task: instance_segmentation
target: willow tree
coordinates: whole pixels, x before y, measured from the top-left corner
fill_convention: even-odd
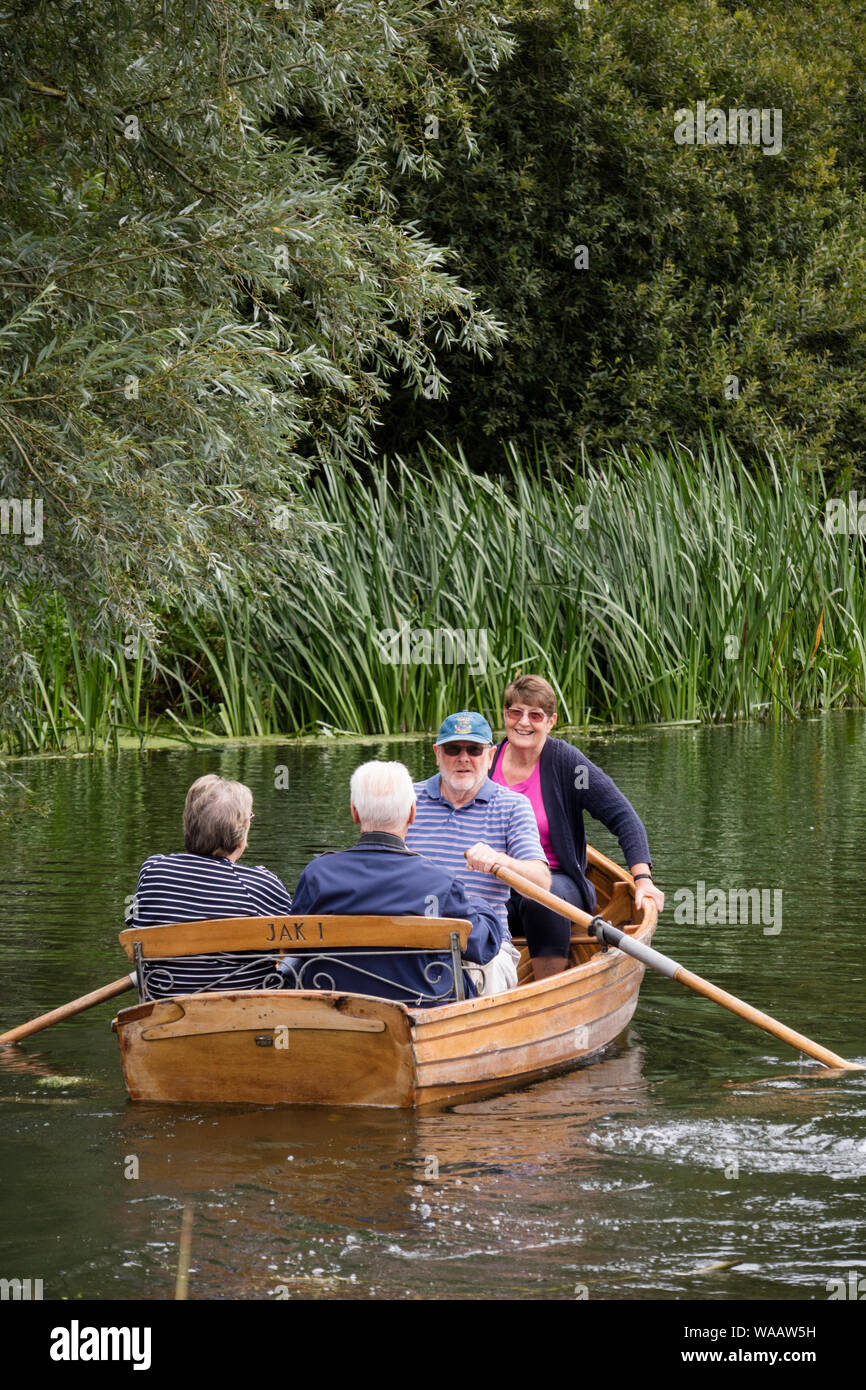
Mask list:
[[[502,330],[444,268],[444,254],[399,217],[387,188],[392,168],[435,173],[424,121],[447,117],[471,151],[467,96],[510,50],[495,8],[489,3],[347,0],[336,3],[193,0],[12,0],[3,13],[0,143],[6,176],[0,194],[0,492],[2,496],[0,654],[4,726],[35,708],[34,647],[46,613],[58,604],[79,636],[83,657],[145,647],[156,654],[165,613],[205,613],[240,596],[266,603],[302,555],[311,523],[303,504],[304,476],[319,462],[337,466],[365,455],[381,404],[393,385],[448,391],[443,361],[450,347],[485,355]],[[329,121],[339,110],[342,149],[330,153],[304,140],[303,122]]]

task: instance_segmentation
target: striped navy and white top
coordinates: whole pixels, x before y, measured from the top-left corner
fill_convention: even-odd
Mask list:
[[[528,797],[487,779],[470,802],[458,809],[441,792],[440,775],[436,774],[425,782],[415,784],[417,803],[415,820],[408,828],[405,839],[408,848],[446,869],[461,882],[467,895],[483,900],[495,911],[503,931],[503,942],[510,941],[506,905],[511,889],[494,875],[468,870],[463,851],[480,841],[519,860],[539,860],[547,865],[533,809]]]
[[[227,859],[178,853],[151,856],[140,869],[137,890],[126,917],[126,926],[151,926],[234,917],[291,915],[292,898],[280,880],[263,866],[244,867]],[[220,989],[260,989],[267,976],[275,974],[272,958],[253,952],[221,952],[201,956],[152,960],[145,963],[146,993],[149,998]]]

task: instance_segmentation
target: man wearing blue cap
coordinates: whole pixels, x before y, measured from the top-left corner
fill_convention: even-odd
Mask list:
[[[529,798],[491,781],[487,775],[495,752],[491,727],[480,713],[464,710],[446,717],[433,746],[439,772],[428,780],[414,785],[417,799],[416,818],[406,834],[406,847],[441,865],[461,880],[468,896],[482,899],[494,909],[503,929],[503,945],[498,956],[483,969],[484,981],[479,983],[479,993],[494,993],[517,985],[516,961],[520,958],[510,939],[506,906],[511,889],[489,872],[494,864],[503,864],[549,891],[550,871],[540,840],[537,825]]]

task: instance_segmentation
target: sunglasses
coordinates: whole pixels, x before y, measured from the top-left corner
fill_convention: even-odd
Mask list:
[[[548,717],[542,710],[531,710],[527,711],[519,707],[509,707],[504,711],[506,718],[511,722],[519,722],[525,715],[534,724],[542,724]]]
[[[479,757],[488,750],[486,745],[472,744],[458,744],[450,743],[439,746],[450,757],[456,757],[465,752],[471,758],[475,758]]]

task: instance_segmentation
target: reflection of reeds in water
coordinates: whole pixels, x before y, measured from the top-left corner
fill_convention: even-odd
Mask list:
[[[175,1300],[187,1300],[188,1290],[193,1218],[194,1207],[190,1204],[185,1206],[183,1211],[178,1249],[178,1259],[175,1292]]]

